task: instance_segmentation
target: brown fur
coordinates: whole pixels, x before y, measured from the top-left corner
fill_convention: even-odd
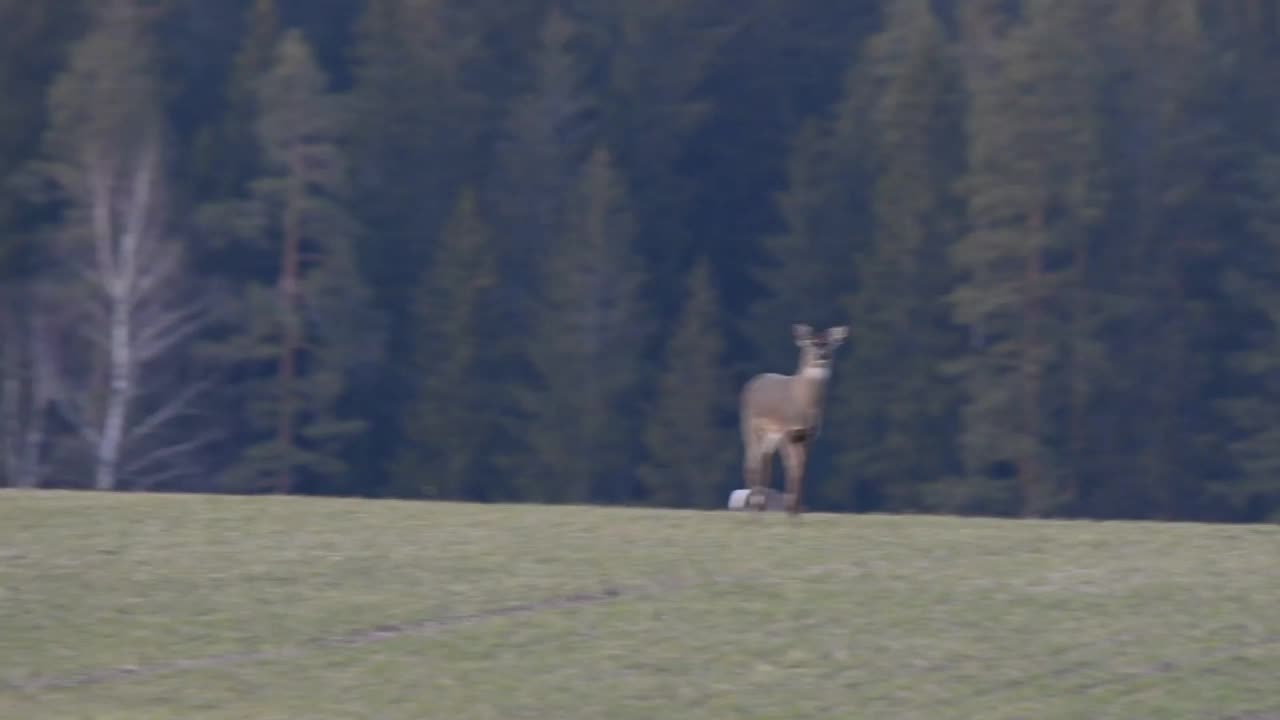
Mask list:
[[[808,448],[820,428],[824,387],[830,375],[834,352],[847,336],[847,326],[834,327],[815,337],[808,325],[793,325],[795,341],[800,350],[798,367],[794,376],[769,373],[758,374],[745,384],[740,396],[740,416],[744,456],[744,480],[751,493],[748,505],[760,495],[757,509],[764,510],[763,493],[770,483],[769,477],[774,451],[781,455],[786,475],[785,497],[788,513],[798,515]]]

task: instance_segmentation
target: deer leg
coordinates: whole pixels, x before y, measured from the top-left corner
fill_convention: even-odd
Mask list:
[[[758,497],[756,509],[763,512],[766,509],[771,478],[772,467],[774,459],[772,449],[767,449],[760,457],[760,461],[758,477],[759,484],[757,488],[753,489],[753,498],[758,492]]]
[[[754,443],[747,441],[743,458],[743,468],[744,484],[748,492],[744,509],[750,509],[760,484],[760,477],[762,461],[762,454],[756,448]]]
[[[764,509],[772,459],[772,452],[767,443],[767,436],[756,432],[748,439],[744,456],[744,479],[746,486],[749,491],[746,503],[746,509],[750,509],[754,505],[758,511]]]
[[[782,452],[786,473],[786,494],[785,499],[787,511],[790,515],[795,516],[799,514],[800,495],[801,495],[807,450],[804,442],[785,442],[782,446]]]
[[[745,438],[744,473],[749,492],[747,500],[748,508],[754,503],[757,511],[766,510],[768,489],[770,485],[773,458],[781,434],[758,428],[752,428]]]

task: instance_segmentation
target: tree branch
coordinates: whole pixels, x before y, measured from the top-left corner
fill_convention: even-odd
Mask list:
[[[171,421],[183,413],[191,401],[213,385],[211,381],[203,381],[190,385],[163,405],[129,428],[126,442],[131,444],[142,440],[165,424]]]
[[[183,308],[172,310],[154,309],[138,318],[138,328],[133,341],[136,347],[137,356],[140,364],[145,363],[163,354],[177,344],[198,332],[203,327],[202,318],[207,315],[206,307],[193,303]]]
[[[100,156],[100,147],[87,152],[84,164],[86,179],[89,190],[89,207],[92,219],[92,241],[97,265],[95,279],[99,281],[104,278],[114,276],[115,266],[112,250],[112,210],[111,173],[109,168],[103,167]]]
[[[163,446],[134,458],[123,470],[122,475],[127,478],[133,478],[159,463],[187,454],[215,440],[217,436],[212,433],[206,433],[186,441]]]

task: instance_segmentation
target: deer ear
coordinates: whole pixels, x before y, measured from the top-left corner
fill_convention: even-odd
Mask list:
[[[793,335],[797,344],[802,344],[806,343],[811,339],[812,333],[812,328],[806,324],[793,324]]]
[[[846,326],[831,327],[826,333],[828,342],[837,345],[843,342],[848,337],[848,327]]]

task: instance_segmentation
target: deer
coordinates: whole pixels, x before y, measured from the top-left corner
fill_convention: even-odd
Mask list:
[[[786,473],[784,503],[789,516],[796,517],[800,512],[800,498],[809,446],[818,433],[822,416],[824,390],[830,376],[834,351],[848,336],[848,326],[837,326],[815,335],[811,327],[804,324],[794,324],[792,330],[800,354],[796,374],[763,373],[755,375],[744,384],[739,399],[739,411],[744,452],[743,465],[744,480],[748,491],[746,507],[764,510],[774,452],[780,452]]]

